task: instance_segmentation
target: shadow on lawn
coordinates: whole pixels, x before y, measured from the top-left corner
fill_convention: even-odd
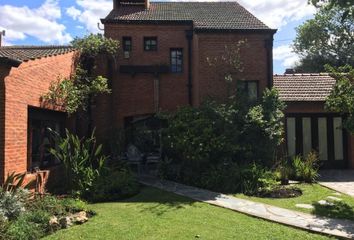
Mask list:
[[[144,186],[142,186],[140,193],[133,197],[126,199],[120,202],[129,203],[136,203],[139,208],[141,208],[141,212],[149,212],[160,216],[168,212],[184,209],[191,206],[194,207],[195,201],[191,199],[184,197],[171,193],[166,192],[158,189]]]
[[[314,207],[312,214],[323,216],[331,218],[335,218],[346,219],[354,221],[354,212],[353,208],[349,205],[343,202],[339,201],[335,201],[333,206],[328,205],[326,206],[320,205],[317,201],[312,204]]]

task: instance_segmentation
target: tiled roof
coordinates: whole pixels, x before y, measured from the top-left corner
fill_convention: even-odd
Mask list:
[[[275,31],[268,27],[239,4],[236,2],[151,2],[149,9],[145,9],[144,6],[121,6],[111,12],[106,18],[101,20],[103,23],[110,22],[157,22],[161,21],[166,22],[178,22],[193,23],[195,29],[200,30],[258,30]]]
[[[274,81],[274,87],[278,89],[280,97],[283,101],[325,101],[327,96],[329,95],[335,84],[336,80],[327,74],[287,74],[283,75],[274,75],[273,79]]]
[[[70,52],[74,50],[72,47],[68,46],[3,46],[5,47],[0,47],[0,60],[3,62],[8,62],[17,63],[19,64],[23,62],[40,58],[54,56],[64,54]]]

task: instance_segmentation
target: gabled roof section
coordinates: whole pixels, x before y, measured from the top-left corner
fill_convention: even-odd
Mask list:
[[[201,31],[222,30],[239,30],[264,31],[275,32],[276,30],[271,29],[253,15],[242,6],[236,2],[151,2],[149,8],[147,9],[143,6],[121,6],[111,12],[106,18],[101,20],[104,23],[182,23],[194,25],[194,29]]]
[[[67,46],[4,46],[0,48],[0,63],[4,63],[13,66],[17,67],[23,62],[31,60],[39,59],[45,57],[49,57],[68,53],[74,51],[74,48]]]
[[[287,74],[283,75],[274,75],[273,79],[274,81],[274,88],[278,89],[281,100],[289,102],[312,101],[325,101],[330,94],[336,82],[336,80],[328,74]]]

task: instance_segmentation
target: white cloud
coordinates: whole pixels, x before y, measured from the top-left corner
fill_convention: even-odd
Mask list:
[[[66,13],[74,19],[85,25],[85,27],[89,32],[93,32],[95,33],[100,31],[97,27],[97,23],[99,23],[101,18],[104,18],[112,10],[113,6],[113,0],[76,0],[76,4],[83,10],[80,10],[73,6],[67,9]]]
[[[286,25],[290,22],[300,20],[305,17],[311,16],[315,13],[316,9],[311,5],[309,5],[307,0],[252,0],[239,0],[239,3],[246,8],[271,28],[279,28]]]
[[[59,44],[65,44],[71,41],[72,39],[71,35],[65,32],[66,28],[63,24],[58,23],[58,21],[61,17],[61,11],[57,0],[47,0],[38,8],[28,8],[27,6],[19,7],[8,5],[4,5],[0,6],[0,14],[1,18],[0,25],[0,29],[7,30],[6,43],[11,44],[12,41],[18,40],[22,40],[29,36],[36,38],[46,43]]]
[[[66,14],[71,17],[75,20],[79,19],[77,18],[83,13],[80,10],[73,6],[70,7],[66,9]]]
[[[275,47],[273,50],[274,60],[280,61],[282,62],[282,66],[286,68],[293,68],[299,60],[299,56],[295,53],[294,53],[291,45],[282,45],[278,47]]]

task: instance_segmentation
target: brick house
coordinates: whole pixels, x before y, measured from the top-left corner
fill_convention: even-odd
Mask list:
[[[288,103],[286,123],[288,150],[291,154],[307,153],[310,148],[318,149],[327,167],[339,167],[354,166],[354,139],[338,128],[342,120],[338,115],[326,113],[323,107],[324,101],[335,81],[328,76],[282,75],[273,77],[272,54],[273,35],[277,31],[269,28],[236,2],[153,2],[137,0],[114,0],[113,9],[107,17],[101,20],[105,28],[105,36],[121,41],[120,53],[114,58],[110,59],[101,58],[99,62],[98,72],[108,77],[112,94],[102,95],[95,99],[92,109],[94,125],[97,129],[96,134],[102,140],[115,129],[125,127],[133,123],[146,119],[160,111],[172,111],[185,105],[197,106],[205,99],[209,97],[225,98],[230,88],[218,71],[209,64],[208,60],[225,54],[225,46],[233,46],[241,41],[247,40],[247,45],[241,47],[238,52],[242,62],[242,71],[231,72],[237,84],[241,84],[250,97],[258,98],[263,90],[274,85],[279,89],[282,99]],[[55,47],[0,47],[0,91],[2,99],[0,109],[0,183],[11,171],[24,172],[31,172],[35,169],[47,169],[56,164],[46,151],[46,146],[51,144],[47,138],[45,128],[49,127],[59,130],[69,125],[64,112],[41,105],[40,97],[48,91],[50,83],[57,80],[58,76],[69,77],[73,70],[73,49],[68,47]],[[222,63],[217,67],[224,71]]]
[[[232,46],[241,40],[247,40],[248,47],[242,48],[240,53],[243,63],[243,73],[235,73],[235,78],[242,81],[250,93],[256,95],[265,88],[271,86],[273,73],[272,60],[272,50],[273,36],[276,30],[271,29],[264,24],[236,2],[160,2],[115,0],[113,9],[106,18],[101,20],[104,25],[105,36],[121,41],[121,48],[115,63],[108,63],[107,72],[113,92],[109,97],[98,99],[95,125],[97,126],[98,134],[107,132],[112,127],[122,127],[128,122],[141,117],[151,115],[159,111],[172,111],[181,106],[187,105],[198,106],[207,96],[222,97],[226,95],[227,87],[224,80],[208,62],[207,58],[219,57],[225,50],[225,46]]]
[[[51,109],[47,109],[42,104],[40,99],[43,94],[47,93],[49,87],[52,82],[57,81],[59,76],[64,77],[69,77],[73,69],[73,49],[69,47],[57,47],[53,46],[45,47],[18,47],[0,47],[0,94],[1,98],[0,113],[0,182],[2,182],[7,174],[13,172],[31,172],[35,169],[40,168],[47,168],[55,164],[46,151],[45,147],[49,145],[46,127],[50,127],[57,130],[64,129],[66,122],[66,114],[62,112]]]
[[[327,74],[284,74],[284,75],[274,75],[274,85],[279,91],[281,99],[287,103],[285,124],[286,134],[287,151],[289,155],[297,155],[299,154],[306,155],[313,149],[318,152],[323,168],[354,168],[354,137],[341,128],[343,120],[341,115],[334,113],[326,112],[324,105],[325,101],[337,81]]]

